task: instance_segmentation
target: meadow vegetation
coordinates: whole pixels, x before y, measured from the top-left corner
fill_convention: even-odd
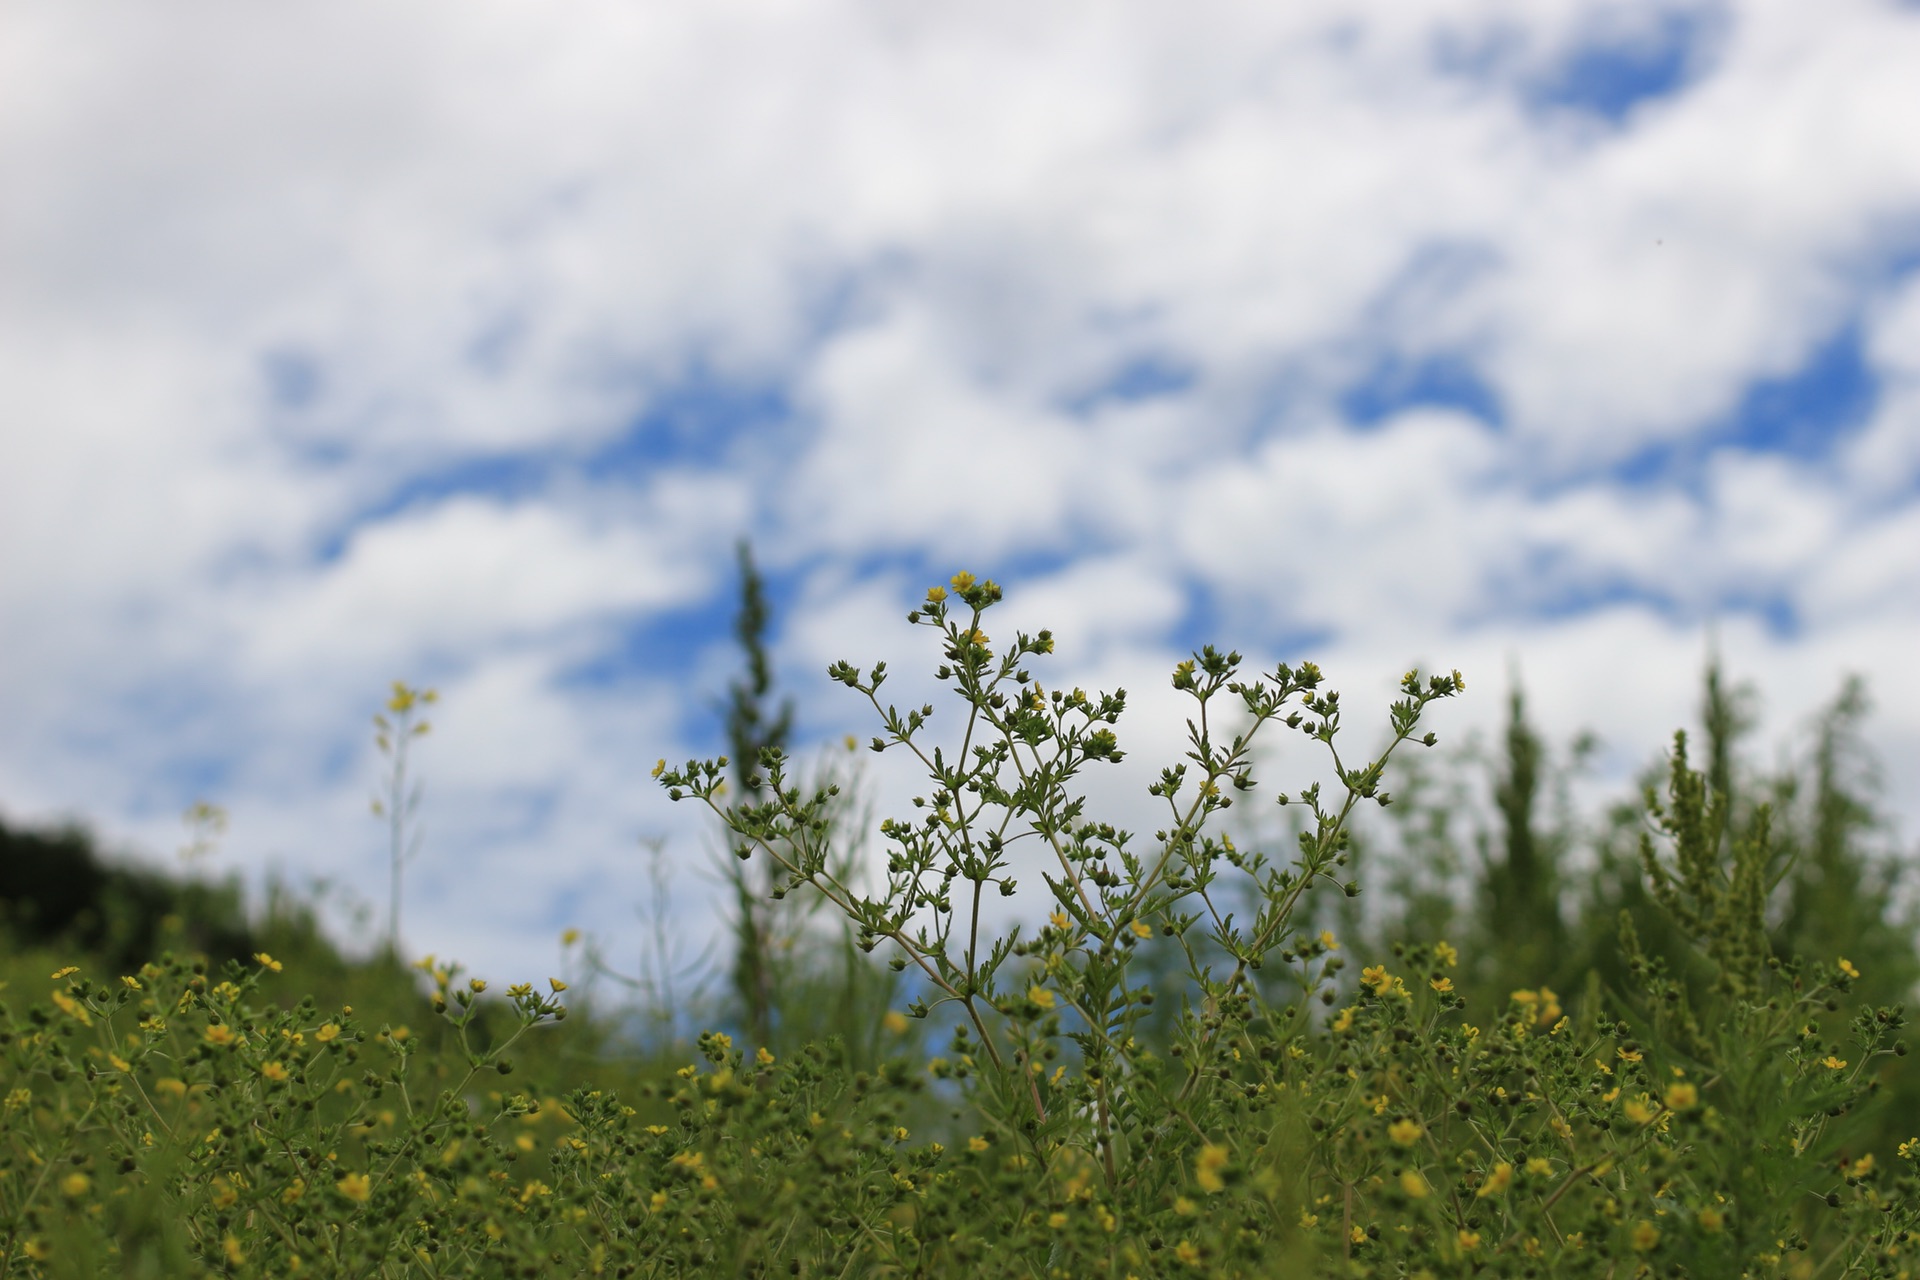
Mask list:
[[[1475,756],[1429,751],[1462,675],[1407,671],[1385,716],[1357,719],[1312,662],[1252,672],[1238,653],[1204,648],[1170,674],[1187,707],[1185,749],[1153,777],[1154,831],[1130,831],[1088,807],[1086,777],[1122,759],[1125,692],[1087,692],[1056,673],[1050,633],[989,635],[1001,588],[962,572],[914,606],[945,701],[895,706],[884,665],[829,670],[873,715],[872,751],[906,754],[925,780],[906,811],[869,821],[849,752],[800,758],[765,655],[769,608],[743,548],[742,675],[728,702],[729,755],[654,768],[669,798],[706,806],[724,846],[734,934],[721,988],[672,987],[676,956],[662,941],[649,972],[621,974],[594,939],[569,938],[569,977],[502,983],[436,959],[343,958],[296,894],[246,913],[235,889],[102,869],[90,904],[62,900],[59,877],[0,870],[9,915],[0,972],[0,1276],[1350,1276],[1908,1276],[1920,1242],[1920,1095],[1901,1035],[1920,956],[1858,736],[1864,694],[1845,687],[1793,761],[1768,774],[1746,765],[1747,697],[1710,670],[1697,737],[1678,734],[1639,792],[1593,823],[1563,799],[1583,749],[1552,750],[1512,692],[1504,737]],[[11,867],[85,853],[79,838],[7,833]],[[1266,779],[1276,738],[1310,746],[1323,763],[1296,778]],[[392,826],[394,920],[409,837]],[[1016,927],[997,902],[1035,903]]]

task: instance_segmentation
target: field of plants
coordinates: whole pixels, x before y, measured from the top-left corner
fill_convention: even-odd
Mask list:
[[[742,676],[731,692],[728,757],[656,765],[653,785],[709,813],[727,848],[733,949],[715,983],[676,986],[669,938],[647,974],[615,974],[593,939],[571,939],[567,975],[469,975],[447,960],[343,957],[294,893],[247,912],[236,887],[107,867],[78,834],[7,831],[0,880],[0,1277],[631,1277],[1706,1276],[1907,1277],[1920,1253],[1920,1086],[1906,1053],[1903,1007],[1920,973],[1902,854],[1875,809],[1873,768],[1856,734],[1866,699],[1850,685],[1771,772],[1750,765],[1749,696],[1715,670],[1641,787],[1596,819],[1566,800],[1586,749],[1550,745],[1513,690],[1504,738],[1471,752],[1433,744],[1467,685],[1459,673],[1406,672],[1389,708],[1349,705],[1311,662],[1252,671],[1237,653],[1205,648],[1170,672],[1186,707],[1187,748],[1152,783],[1156,830],[1126,831],[1086,801],[1087,779],[1128,752],[1125,693],[1079,689],[1051,636],[996,627],[997,584],[961,572],[911,605],[945,703],[895,706],[884,668],[837,663],[828,674],[873,713],[872,750],[909,756],[924,780],[910,806],[872,819],[844,754],[799,754],[766,662],[767,605],[743,553]],[[1318,779],[1265,776],[1276,740],[1310,744],[1325,762]],[[1030,923],[1007,927],[998,900],[1018,895]]]

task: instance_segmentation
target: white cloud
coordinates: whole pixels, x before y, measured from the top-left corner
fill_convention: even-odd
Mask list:
[[[143,14],[80,3],[13,4],[0,24],[0,409],[0,636],[12,678],[0,698],[0,796],[15,814],[81,811],[158,842],[171,804],[210,779],[263,859],[352,846],[355,884],[378,870],[363,828],[364,704],[395,674],[444,676],[446,737],[434,740],[448,854],[496,870],[538,858],[560,887],[493,902],[488,878],[422,875],[422,930],[531,958],[545,912],[626,901],[635,830],[694,828],[630,785],[653,757],[692,749],[730,661],[710,616],[733,534],[745,528],[797,599],[778,656],[796,687],[833,658],[890,658],[903,699],[927,692],[900,615],[934,577],[964,566],[1008,581],[1010,625],[1056,627],[1083,683],[1125,682],[1176,724],[1163,670],[1196,625],[1249,652],[1311,636],[1342,670],[1387,681],[1411,658],[1473,667],[1478,690],[1518,655],[1545,722],[1598,727],[1630,762],[1685,713],[1708,622],[1791,720],[1851,668],[1869,673],[1883,701],[1878,740],[1908,777],[1920,763],[1920,712],[1899,665],[1912,645],[1920,423],[1920,285],[1890,275],[1920,211],[1906,122],[1920,115],[1920,16],[1893,4],[1424,0],[1371,14],[1337,3],[887,9],[863,3],[579,4],[565,18],[506,2],[277,9],[209,1]],[[1786,377],[1852,322],[1882,386],[1871,422],[1812,462],[1717,450],[1705,435],[1759,379]],[[1538,102],[1546,85],[1597,44],[1645,57],[1690,30],[1686,86],[1610,119]],[[1364,432],[1343,423],[1342,395],[1380,370],[1443,356],[1482,378],[1503,421],[1391,400]],[[693,418],[634,440],[635,423],[687,385],[777,389],[791,419],[743,426]],[[649,642],[683,666],[582,685],[580,668]],[[801,692],[807,723],[839,731],[859,718],[818,682]],[[1664,445],[1679,462],[1629,483],[1611,467]],[[1770,630],[1752,607],[1778,600],[1799,626]],[[499,486],[457,479],[478,462],[519,477]],[[627,470],[587,464],[611,444]]]

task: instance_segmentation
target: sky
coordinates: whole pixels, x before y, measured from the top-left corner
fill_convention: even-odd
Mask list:
[[[231,815],[208,873],[327,881],[332,921],[349,936],[355,900],[383,915],[387,846],[367,803],[380,775],[370,720],[395,678],[440,691],[418,750],[423,845],[408,871],[405,944],[507,979],[550,970],[562,927],[590,930],[618,957],[642,949],[646,839],[659,839],[676,917],[696,940],[717,919],[712,829],[649,782],[653,761],[719,751],[738,538],[751,537],[774,596],[776,669],[810,748],[874,729],[825,664],[886,658],[908,703],[926,698],[935,649],[902,618],[929,585],[965,568],[1007,588],[995,626],[1052,627],[1059,649],[1041,679],[1133,693],[1121,736],[1141,771],[1177,754],[1181,714],[1166,672],[1195,645],[1218,641],[1257,662],[1318,660],[1370,731],[1408,664],[1466,672],[1470,694],[1433,717],[1449,743],[1498,723],[1515,672],[1550,738],[1596,733],[1602,781],[1629,780],[1694,713],[1708,646],[1759,693],[1761,744],[1789,744],[1851,673],[1874,697],[1868,731],[1909,846],[1920,822],[1920,280],[1920,5],[1882,0],[1457,0],[909,5],[886,0],[770,0],[252,4],[7,0],[0,14],[0,813],[10,822],[84,821],[125,856],[173,866],[187,806],[206,799]],[[888,757],[870,758],[869,793],[892,805],[912,784]],[[1096,795],[1128,812],[1151,773],[1121,770]],[[1281,753],[1273,783],[1311,764]]]

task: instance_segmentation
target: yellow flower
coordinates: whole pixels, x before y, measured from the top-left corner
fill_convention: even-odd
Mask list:
[[[1849,1175],[1858,1178],[1867,1177],[1873,1170],[1875,1166],[1875,1157],[1869,1153],[1864,1155],[1850,1165],[1847,1170]]]
[[[927,601],[934,604],[942,603],[946,598],[947,594],[946,589],[938,585],[934,585],[927,590],[926,597]]]
[[[244,1262],[245,1254],[237,1238],[231,1234],[224,1236],[222,1247],[224,1256],[231,1265],[238,1266]]]
[[[1035,1004],[1044,1009],[1051,1009],[1055,1007],[1056,1000],[1053,992],[1043,987],[1035,985],[1028,991],[1028,998]]]
[[[1152,928],[1143,921],[1136,920],[1131,923],[1130,928],[1136,936],[1144,939],[1152,935]]]
[[[123,975],[121,979],[124,986],[131,990],[143,990],[142,985],[138,979],[132,976]]]
[[[289,1204],[295,1203],[303,1197],[307,1188],[304,1178],[296,1176],[281,1193],[282,1203]]]
[[[52,1256],[51,1246],[37,1236],[28,1240],[23,1247],[23,1252],[29,1257],[37,1261],[44,1261]]]
[[[1898,1157],[1912,1161],[1920,1157],[1920,1137],[1901,1142],[1897,1148]]]
[[[79,967],[70,965],[58,969],[50,975],[51,979],[56,981],[62,979],[79,972]]]
[[[1362,968],[1362,982],[1373,990],[1376,995],[1384,996],[1392,989],[1394,980],[1384,967],[1375,965]]]
[[[1526,1170],[1530,1175],[1544,1177],[1552,1174],[1553,1168],[1551,1161],[1543,1157],[1536,1156],[1529,1159],[1526,1164]]]
[[[1066,1227],[1068,1220],[1067,1214],[1057,1211],[1049,1214],[1048,1224],[1051,1228],[1056,1230]]]
[[[1480,1234],[1476,1231],[1470,1231],[1462,1229],[1457,1232],[1457,1240],[1459,1248],[1464,1252],[1472,1251],[1478,1247],[1481,1241]]]
[[[1696,1086],[1688,1082],[1677,1082],[1668,1086],[1665,1092],[1665,1102],[1667,1107],[1676,1111],[1689,1109],[1698,1102],[1698,1092]]]
[[[1421,1173],[1413,1169],[1406,1169],[1399,1175],[1399,1184],[1406,1195],[1415,1200],[1426,1198],[1430,1190],[1428,1182]]]
[[[1511,1164],[1504,1162],[1500,1162],[1495,1164],[1476,1192],[1477,1198],[1483,1198],[1504,1193],[1510,1186],[1513,1172]]]
[[[1049,914],[1049,922],[1054,928],[1066,929],[1070,923],[1069,917],[1061,911],[1054,911]]]
[[[88,1175],[82,1172],[75,1171],[68,1174],[60,1181],[60,1188],[63,1194],[70,1198],[76,1198],[85,1194],[91,1188],[91,1181]]]
[[[1331,1030],[1336,1033],[1344,1033],[1351,1028],[1354,1017],[1354,1009],[1351,1005],[1341,1010],[1331,1025]]]
[[[1403,1117],[1388,1126],[1388,1135],[1397,1145],[1410,1146],[1417,1142],[1424,1132],[1423,1127],[1415,1120]]]
[[[770,1050],[763,1046],[756,1050],[756,1062],[762,1066],[769,1066],[775,1064],[776,1058]]]
[[[1647,1220],[1640,1220],[1634,1228],[1631,1237],[1632,1248],[1639,1252],[1649,1252],[1657,1246],[1661,1238],[1661,1231]]]
[[[1617,1050],[1618,1058],[1628,1062],[1639,1062],[1643,1060],[1643,1054],[1639,1050],[1622,1047]]]
[[[1199,1251],[1185,1238],[1176,1243],[1175,1254],[1179,1261],[1191,1266],[1197,1266],[1200,1261]]]
[[[888,1032],[897,1035],[904,1034],[910,1025],[905,1015],[897,1011],[890,1010],[883,1018],[883,1025]]]
[[[235,1043],[239,1037],[232,1027],[226,1024],[213,1024],[208,1027],[204,1035],[205,1040],[211,1045],[220,1046],[226,1046]]]
[[[1654,1116],[1654,1109],[1647,1095],[1643,1094],[1622,1104],[1623,1114],[1635,1124],[1644,1125],[1650,1122]]]
[[[1848,1064],[1846,1060],[1839,1059],[1834,1056],[1830,1055],[1821,1062],[1828,1069],[1837,1071],[1845,1068]]]
[[[315,1033],[315,1038],[320,1044],[329,1043],[340,1035],[340,1027],[333,1023],[328,1023],[321,1026]]]
[[[651,771],[651,776],[656,779],[660,777],[665,772],[667,765],[665,758],[659,758],[655,766]]]
[[[550,977],[548,980],[551,990],[556,994],[567,990],[569,984],[562,980]]]
[[[1449,943],[1443,940],[1435,944],[1434,951],[1436,958],[1448,967],[1457,967],[1458,954],[1455,948]]]
[[[975,581],[974,575],[968,572],[963,571],[953,574],[949,581],[955,590],[963,592],[972,587]]]
[[[1724,1215],[1717,1209],[1709,1207],[1701,1210],[1696,1216],[1696,1220],[1701,1229],[1708,1234],[1717,1234],[1722,1228],[1724,1224]]]
[[[1335,935],[1329,930],[1322,930],[1319,935],[1319,941],[1330,951],[1336,951],[1340,949],[1340,945]]]
[[[1849,979],[1858,979],[1861,975],[1857,968],[1845,957],[1840,957],[1837,962],[1838,967]]]
[[[254,959],[264,968],[277,973],[283,971],[283,964],[264,952],[255,953]]]
[[[971,1152],[978,1153],[987,1151],[990,1145],[986,1138],[977,1135],[968,1138],[968,1148]]]
[[[1213,1144],[1208,1144],[1202,1147],[1196,1158],[1195,1167],[1195,1180],[1201,1188],[1209,1193],[1217,1193],[1224,1190],[1225,1184],[1220,1172],[1229,1162],[1230,1154],[1225,1147]]]
[[[70,1017],[79,1022],[84,1026],[91,1026],[91,1017],[86,1008],[63,992],[56,991],[50,994],[55,1004]]]
[[[349,1172],[336,1182],[336,1188],[343,1196],[357,1203],[363,1203],[368,1200],[371,1190],[371,1180],[367,1174],[358,1172]]]
[[[283,1064],[277,1060],[266,1064],[261,1069],[261,1075],[270,1081],[283,1082],[289,1078],[289,1073]]]
[[[1430,985],[1435,992],[1445,993],[1454,989],[1450,978],[1444,977],[1430,979]]]

